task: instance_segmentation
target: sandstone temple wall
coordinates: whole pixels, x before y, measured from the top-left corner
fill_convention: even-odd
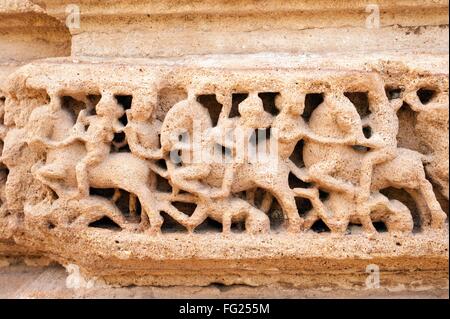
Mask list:
[[[263,1],[151,1],[134,0],[120,1],[73,0],[0,1],[0,204],[0,258],[7,264],[22,258],[52,261],[68,267],[76,265],[84,276],[115,285],[176,285],[243,284],[255,286],[283,283],[302,288],[367,289],[368,271],[374,267],[380,271],[381,287],[409,290],[431,289],[448,290],[448,120],[448,1]]]

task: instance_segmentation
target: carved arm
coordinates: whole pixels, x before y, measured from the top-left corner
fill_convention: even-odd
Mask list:
[[[84,140],[82,136],[78,135],[72,135],[62,141],[53,141],[48,138],[43,138],[41,137],[37,138],[33,138],[27,143],[32,144],[42,144],[49,148],[61,148],[69,145],[78,140]]]
[[[163,158],[163,153],[161,149],[153,150],[149,150],[145,148],[140,144],[138,135],[137,134],[135,130],[127,128],[125,128],[126,136],[127,141],[130,148],[131,152],[141,157],[149,159],[159,159]]]

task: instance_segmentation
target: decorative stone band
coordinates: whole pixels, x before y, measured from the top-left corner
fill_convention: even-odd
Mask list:
[[[199,68],[158,64],[94,63],[48,60],[27,65],[13,74],[6,83],[4,98],[0,99],[2,128],[0,241],[13,239],[20,245],[38,251],[64,264],[76,263],[86,275],[101,277],[114,284],[207,284],[211,282],[261,284],[278,281],[308,286],[308,280],[300,276],[326,264],[328,274],[333,278],[344,268],[349,269],[349,277],[331,280],[332,285],[346,286],[345,280],[360,281],[369,263],[376,262],[388,272],[406,270],[413,264],[425,272],[436,266],[428,279],[434,283],[442,283],[448,258],[448,171],[448,79],[447,75],[405,70],[397,68],[370,71],[279,68]],[[384,277],[388,286],[392,276]],[[397,284],[404,277],[396,276]]]

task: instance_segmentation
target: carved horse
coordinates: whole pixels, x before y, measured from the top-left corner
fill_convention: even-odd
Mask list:
[[[232,194],[244,191],[252,192],[257,187],[263,189],[276,198],[283,210],[288,226],[288,231],[293,232],[300,231],[303,221],[298,212],[294,197],[299,196],[310,199],[313,204],[318,211],[323,211],[323,205],[318,201],[319,194],[317,189],[297,188],[293,190],[289,186],[289,175],[293,170],[293,163],[288,159],[300,137],[294,134],[287,140],[276,140],[277,143],[288,144],[289,151],[280,155],[278,152],[270,152],[264,160],[251,163],[244,161],[236,165],[230,188]],[[184,100],[174,105],[167,113],[162,126],[161,135],[161,145],[166,151],[173,151],[179,149],[172,135],[187,133],[191,134],[194,130],[192,123],[201,118],[201,134],[211,129],[212,125],[208,110],[200,104],[192,101]],[[187,168],[192,167],[192,172],[195,176],[197,168],[206,172],[202,179],[203,186],[198,186],[198,190],[203,188],[204,192],[203,196],[208,196],[212,189],[221,186],[226,175],[226,166],[231,164],[212,162],[214,163],[200,163],[200,169],[198,163],[186,163]],[[182,189],[182,187],[174,174],[169,174],[169,181]],[[207,138],[201,138],[200,141],[206,141],[201,146],[206,148],[210,146]],[[278,149],[286,149],[286,145],[279,145]],[[187,191],[196,192],[191,189],[183,189]],[[171,163],[167,162],[167,167],[171,167]]]
[[[415,200],[419,209],[424,226],[442,227],[446,217],[435,197],[431,183],[426,178],[423,164],[424,156],[418,152],[396,147],[396,136],[398,132],[398,119],[396,114],[397,108],[387,100],[381,80],[376,78],[369,78],[369,84],[361,90],[368,92],[371,113],[366,120],[375,134],[379,135],[386,144],[394,150],[393,159],[374,166],[370,190],[374,196],[369,198],[370,206],[380,212],[381,207],[401,215],[399,218],[405,221],[406,230],[412,226],[409,219],[405,217],[405,211],[398,202],[387,201],[377,192],[388,187],[405,189]],[[344,223],[339,227],[345,227],[356,216],[367,220],[368,215],[362,216],[358,210],[362,207],[356,207],[354,203],[354,197],[348,195],[348,184],[358,184],[365,154],[349,146],[341,145],[329,145],[325,146],[312,141],[307,141],[304,147],[303,156],[305,164],[315,182],[331,192],[330,197],[325,203],[336,216],[348,216],[340,221]],[[340,106],[329,99],[329,95],[325,92],[325,100],[313,111],[309,123],[310,127],[314,132],[329,136],[342,136],[346,134],[338,125],[334,114]],[[386,219],[388,215],[377,213],[378,217]],[[363,224],[368,231],[374,225]],[[335,179],[336,183],[327,183],[330,179]]]
[[[74,125],[74,120],[69,113],[58,106],[51,110],[47,105],[33,110],[29,120],[30,133],[29,138],[32,142],[30,146],[42,150],[46,155],[45,164],[39,163],[33,168],[33,173],[36,178],[55,191],[61,200],[69,202],[76,185],[75,165],[85,156],[85,150],[83,144],[79,142],[57,149],[45,146],[42,142],[46,140],[55,141],[62,141],[68,137]],[[160,212],[164,211],[177,220],[182,220],[187,217],[173,207],[165,194],[155,191],[156,177],[148,162],[130,153],[111,153],[103,162],[89,170],[89,186],[96,188],[113,188],[122,189],[137,196],[140,201],[143,210],[148,216],[150,223],[150,233],[158,233],[163,222]],[[120,226],[125,228],[129,226],[123,216],[118,214],[117,210],[106,210],[105,214]]]

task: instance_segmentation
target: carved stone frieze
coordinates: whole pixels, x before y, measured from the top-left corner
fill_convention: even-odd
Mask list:
[[[448,79],[446,74],[413,71],[393,65],[363,70],[288,68],[215,68],[144,64],[93,63],[85,61],[48,60],[27,65],[9,77],[0,101],[2,156],[0,195],[2,232],[4,236],[65,264],[72,262],[81,265],[83,272],[104,278],[113,283],[172,284],[189,271],[189,267],[201,267],[203,273],[181,281],[188,283],[206,284],[212,282],[261,284],[273,281],[306,282],[294,276],[268,276],[270,261],[287,254],[284,270],[307,271],[295,258],[311,259],[311,267],[324,260],[335,260],[330,269],[338,269],[347,246],[356,259],[374,258],[383,263],[383,258],[414,258],[439,256],[446,247],[448,192]],[[253,268],[259,260],[258,276],[236,277],[231,269],[242,262]],[[324,242],[335,242],[336,251],[324,253]],[[219,261],[224,257],[228,265],[227,270],[220,270]],[[427,261],[417,262],[424,270],[431,266]],[[168,267],[158,271],[158,260]],[[182,267],[178,273],[170,273],[177,267]]]

